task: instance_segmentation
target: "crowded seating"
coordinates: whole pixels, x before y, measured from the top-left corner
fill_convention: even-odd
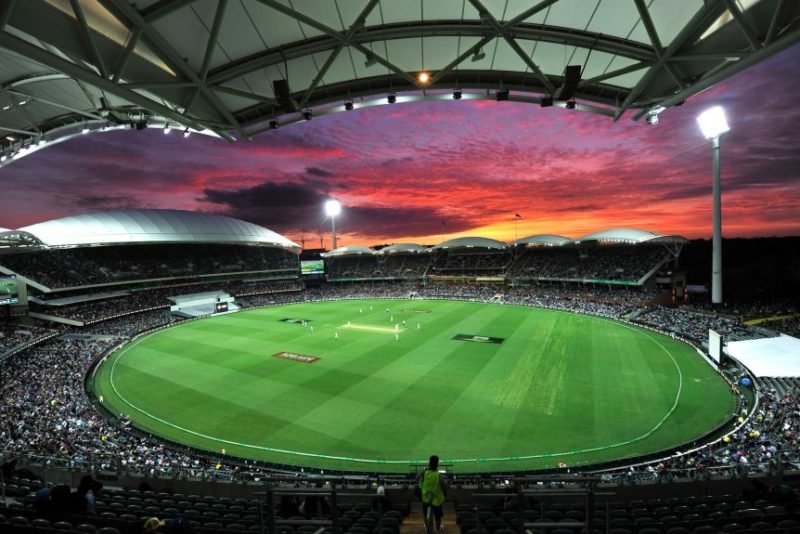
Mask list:
[[[206,275],[233,273],[276,271],[289,271],[296,273],[299,269],[297,255],[290,251],[277,248],[214,244],[149,244],[151,245],[89,247],[43,250],[3,254],[0,258],[0,265],[50,288],[61,288],[125,282],[139,280],[173,278],[189,278]]]

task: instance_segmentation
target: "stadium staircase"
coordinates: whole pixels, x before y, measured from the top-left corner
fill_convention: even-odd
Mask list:
[[[426,534],[422,506],[418,501],[411,504],[410,514],[401,525],[399,534]],[[458,534],[458,526],[456,520],[455,508],[453,504],[446,502],[443,508],[444,514],[442,523],[447,534]]]

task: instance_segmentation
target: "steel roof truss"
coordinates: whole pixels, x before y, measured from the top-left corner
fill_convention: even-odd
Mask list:
[[[115,83],[119,82],[123,75],[125,69],[137,45],[142,32],[141,28],[137,27],[133,29],[123,52],[120,57],[114,69],[112,80]]]
[[[274,0],[257,0],[261,3],[271,8],[310,26],[335,39],[358,50],[366,56],[372,56],[376,61],[397,74],[412,85],[418,87],[417,81],[406,72],[368,48],[356,42],[348,42],[345,38],[345,32],[339,32],[316,20],[280,3]]]
[[[135,27],[141,28],[146,39],[150,41],[154,52],[158,53],[165,60],[179,71],[200,89],[211,105],[217,112],[229,122],[228,126],[235,128],[242,136],[246,135],[241,126],[225,105],[221,102],[214,92],[203,83],[192,69],[188,67],[177,52],[158,31],[146,22],[135,8],[125,0],[98,0],[111,11],[120,13]],[[216,132],[227,140],[232,141],[233,137],[223,132]],[[111,6],[105,5],[110,2]],[[197,119],[203,122],[203,119]]]
[[[643,24],[650,40],[658,61],[662,63],[664,67],[678,86],[682,89],[686,87],[686,85],[671,64],[662,60],[664,50],[656,29],[644,0],[635,0],[635,4]]]
[[[0,5],[0,31],[3,31],[13,11],[15,4],[16,0],[8,0]]]
[[[683,28],[666,49],[662,52],[661,56],[654,65],[650,68],[633,88],[618,109],[614,117],[616,122],[641,94],[667,61],[693,37],[708,26],[722,11],[721,0],[708,0]]]
[[[207,43],[203,61],[199,75],[201,84],[205,86],[211,59],[215,48],[218,42],[218,38],[222,22],[227,5],[228,0],[219,0],[217,6],[214,19]],[[200,86],[197,86],[187,100],[185,106],[185,113],[189,113],[201,91]]]
[[[755,31],[748,16],[740,10],[736,4],[735,0],[724,0],[727,7],[741,31],[753,50],[757,51],[762,48],[762,46],[755,34]]]
[[[100,54],[92,35],[84,13],[78,0],[70,0],[70,4],[78,22],[81,38],[84,48],[88,51],[87,56],[92,58],[96,66],[103,78],[108,79],[109,75],[104,62]]]
[[[539,79],[550,94],[555,93],[555,87],[549,79],[532,59],[519,45],[516,40],[505,33],[507,29],[511,27],[502,26],[483,4],[478,0],[468,0],[482,16],[496,31],[498,35],[502,37],[517,54],[534,74]]]
[[[355,33],[363,26],[367,18],[374,8],[379,2],[379,0],[370,0],[352,24],[342,39],[333,50],[313,80],[299,103],[301,110],[306,104],[315,90],[326,74],[339,54],[350,41]]]
[[[64,73],[77,81],[83,81],[118,97],[175,121],[198,130],[203,130],[203,126],[189,117],[183,116],[171,109],[147,97],[99,76],[94,72],[62,58],[29,42],[4,32],[0,32],[0,46],[45,66]],[[224,132],[214,132],[229,139],[229,135]]]

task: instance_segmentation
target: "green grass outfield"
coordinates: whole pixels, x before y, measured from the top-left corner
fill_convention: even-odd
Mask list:
[[[195,447],[242,457],[279,463],[361,471],[408,472],[411,462],[422,462],[436,452],[458,472],[522,470],[594,463],[658,451],[692,441],[726,420],[736,405],[726,384],[692,347],[666,336],[605,319],[545,309],[449,301],[378,300],[321,302],[272,307],[192,321],[143,337],[117,351],[98,369],[93,385],[110,411],[127,414],[139,427]],[[320,358],[308,364],[272,356],[283,351]],[[502,342],[453,340],[459,334],[501,338]],[[280,319],[308,319],[308,326]],[[401,324],[398,341],[391,318]]]

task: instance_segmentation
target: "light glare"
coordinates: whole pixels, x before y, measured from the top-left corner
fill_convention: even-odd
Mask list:
[[[704,136],[710,140],[716,138],[729,131],[730,129],[726,119],[725,112],[721,106],[715,106],[701,113],[697,118],[698,123]]]
[[[327,216],[334,217],[341,213],[341,204],[338,200],[332,199],[325,202],[325,212]]]
[[[430,78],[430,77],[429,73],[425,72],[420,72],[418,76],[418,80],[419,82],[424,84],[429,82]]]

